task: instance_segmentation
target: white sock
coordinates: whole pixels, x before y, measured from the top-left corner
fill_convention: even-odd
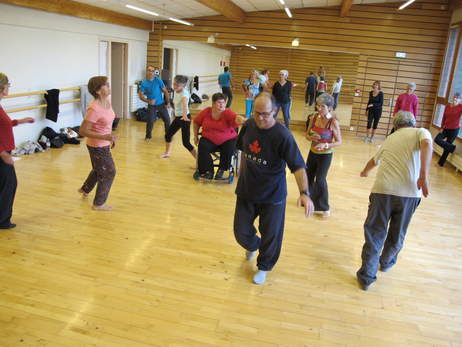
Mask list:
[[[257,251],[246,251],[246,258],[247,260],[251,260],[255,256]]]
[[[255,275],[254,274],[253,280],[255,284],[263,284],[265,282],[266,278],[267,271],[259,270],[258,270]]]

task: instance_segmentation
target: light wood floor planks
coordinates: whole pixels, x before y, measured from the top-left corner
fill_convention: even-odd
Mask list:
[[[180,135],[176,135],[173,156],[169,159],[158,159],[164,148],[161,123],[156,123],[153,142],[144,143],[144,123],[123,120],[118,131],[122,138],[113,152],[118,172],[108,203],[116,209],[110,212],[91,211],[92,197],[82,200],[76,192],[88,173],[90,163],[84,143],[22,158],[16,165],[19,182],[13,221],[19,225],[15,230],[0,231],[0,346],[368,346],[380,347],[399,346],[462,346],[462,177],[449,167],[442,169],[432,164],[431,196],[422,202],[409,229],[407,240],[396,267],[386,273],[379,273],[379,280],[366,292],[359,290],[355,281],[363,239],[362,225],[366,215],[369,191],[374,177],[360,178],[359,171],[376,150],[376,144],[366,144],[346,133],[343,146],[336,151],[328,179],[333,216],[329,220],[305,219],[295,205],[298,192],[294,178],[288,173],[289,191],[284,244],[280,259],[265,285],[259,286],[250,283],[256,262],[245,262],[243,250],[235,243],[232,228],[236,185],[198,183],[192,179],[193,160],[182,147]],[[305,157],[309,145],[299,131],[295,135]]]

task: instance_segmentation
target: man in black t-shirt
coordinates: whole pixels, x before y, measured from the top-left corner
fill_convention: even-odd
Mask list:
[[[234,220],[234,231],[237,242],[246,250],[246,256],[248,260],[252,259],[258,249],[257,266],[258,270],[253,279],[255,284],[261,284],[265,282],[267,271],[270,271],[277,262],[281,249],[284,226],[286,198],[287,194],[286,173],[286,164],[295,176],[300,193],[297,205],[305,207],[305,216],[312,215],[314,208],[310,198],[306,174],[305,164],[294,138],[288,129],[273,118],[276,108],[276,101],[271,94],[264,92],[256,97],[254,103],[254,118],[247,120],[240,131],[236,147],[242,151],[241,171],[236,190],[237,199]],[[259,230],[261,238],[256,235],[257,231],[253,224],[257,216],[259,217]]]

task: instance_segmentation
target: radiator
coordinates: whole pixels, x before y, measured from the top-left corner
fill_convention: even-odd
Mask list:
[[[139,97],[138,92],[137,85],[130,85],[129,90],[129,111],[134,113],[137,109],[141,108],[146,107],[146,103],[142,101]]]

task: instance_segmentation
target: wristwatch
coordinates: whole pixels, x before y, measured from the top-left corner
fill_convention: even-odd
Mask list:
[[[302,190],[304,191],[300,191],[300,195],[305,195],[309,197],[310,197],[310,192],[309,194],[308,190]]]

